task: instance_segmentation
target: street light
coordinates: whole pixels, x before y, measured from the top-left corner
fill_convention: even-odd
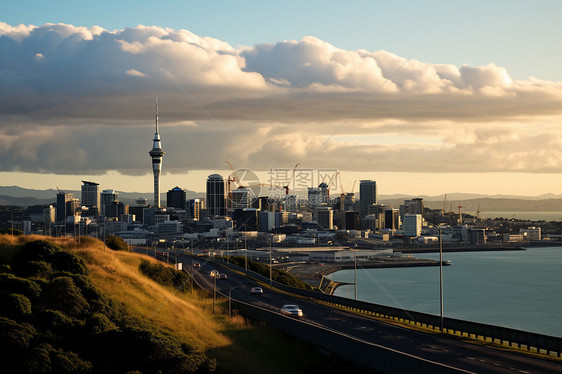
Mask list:
[[[436,226],[439,231],[439,254],[440,254],[439,258],[440,276],[440,332],[443,333],[443,263],[442,252],[443,254],[442,247],[442,232],[441,227],[442,226],[438,225]]]
[[[354,251],[354,286],[355,300],[357,300],[357,265],[356,248]]]
[[[261,236],[268,240],[269,244],[269,274],[269,284],[272,285],[272,241],[269,237],[262,234]]]
[[[215,312],[216,296],[216,280],[217,276],[213,276],[214,285],[213,294],[213,315]]]
[[[244,285],[239,285],[230,289],[228,295],[228,299],[229,317],[229,323],[231,323],[231,299],[232,301],[231,294],[232,290],[236,289],[237,288],[241,287]]]

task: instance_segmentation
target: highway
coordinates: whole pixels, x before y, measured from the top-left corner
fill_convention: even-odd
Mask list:
[[[319,304],[312,301],[278,292],[263,286],[264,292],[261,296],[249,293],[250,287],[261,286],[245,277],[199,257],[194,260],[201,264],[201,268],[195,270],[191,267],[192,257],[184,254],[178,256],[178,262],[183,262],[185,270],[194,274],[194,279],[204,288],[212,292],[214,287],[214,279],[210,277],[210,272],[215,269],[228,275],[228,279],[216,279],[217,292],[228,298],[229,291],[233,299],[280,314],[278,309],[285,304],[299,304],[304,314],[300,322],[331,331],[335,334],[342,334],[354,339],[364,342],[366,346],[376,348],[381,346],[408,356],[440,365],[452,372],[469,373],[562,373],[562,363],[540,359],[485,347],[480,345],[468,343],[434,334],[412,330],[374,319]]]

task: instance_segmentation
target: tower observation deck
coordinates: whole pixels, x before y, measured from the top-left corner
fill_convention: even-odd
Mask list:
[[[160,205],[160,188],[159,179],[161,171],[162,163],[162,159],[165,152],[162,150],[159,132],[158,129],[158,96],[156,99],[156,111],[155,120],[156,128],[153,141],[153,148],[148,152],[152,160],[152,166],[154,178],[154,207],[159,209]]]

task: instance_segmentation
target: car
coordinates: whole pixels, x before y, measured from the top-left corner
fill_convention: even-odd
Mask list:
[[[250,289],[250,293],[255,294],[263,294],[263,289],[260,287],[253,287]]]
[[[223,273],[219,273],[218,275],[218,279],[227,279],[227,274]]]
[[[285,314],[286,315],[302,317],[303,316],[303,312],[302,311],[298,305],[288,304],[287,305],[283,305],[280,309],[281,313]]]
[[[195,262],[193,265],[194,268],[201,268],[201,264],[199,262]]]
[[[220,274],[218,270],[212,270],[210,273],[210,277],[218,277]]]

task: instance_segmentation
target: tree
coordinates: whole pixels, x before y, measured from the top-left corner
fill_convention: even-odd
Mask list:
[[[109,235],[106,240],[106,243],[109,248],[114,250],[129,251],[130,251],[130,249],[128,245],[121,237],[113,235]]]

